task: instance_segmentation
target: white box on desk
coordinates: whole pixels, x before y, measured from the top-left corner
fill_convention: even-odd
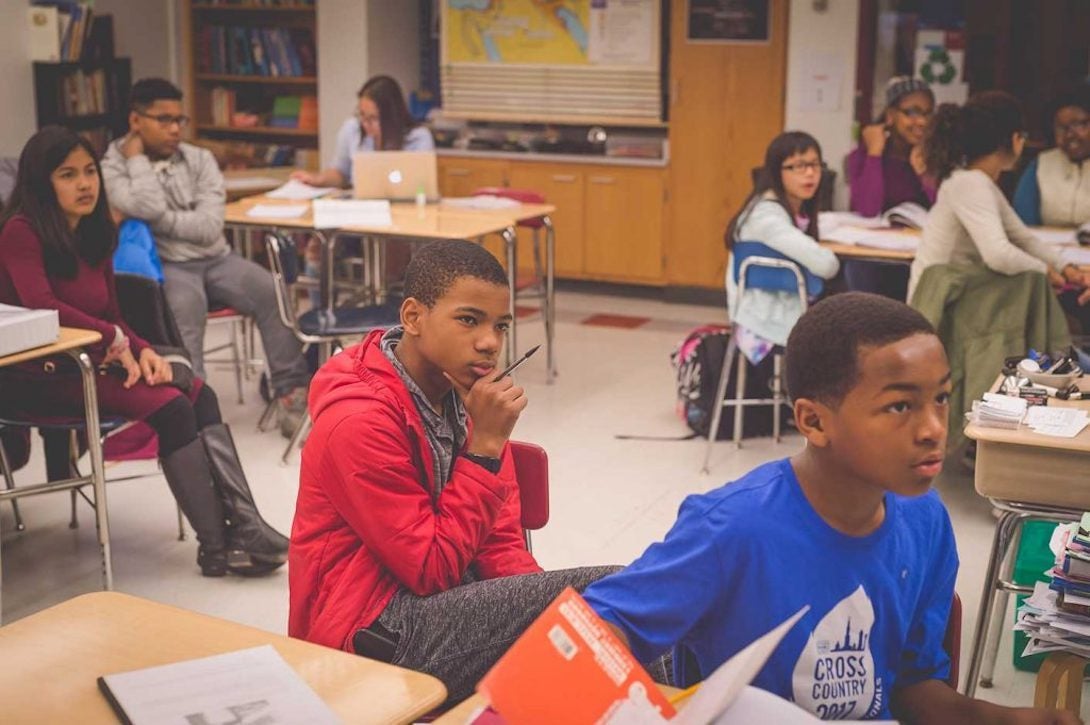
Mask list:
[[[57,342],[59,335],[59,319],[57,310],[32,310],[0,303],[0,357]]]

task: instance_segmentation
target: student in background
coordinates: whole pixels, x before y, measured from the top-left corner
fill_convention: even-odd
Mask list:
[[[776,136],[766,150],[765,161],[754,189],[728,227],[725,238],[728,249],[736,242],[760,242],[798,263],[818,277],[831,280],[839,270],[838,260],[832,252],[818,245],[818,217],[816,197],[822,177],[823,165],[820,146],[811,135],[793,130]],[[742,299],[737,299],[737,285],[734,279],[734,255],[731,251],[728,260],[726,284],[731,320],[762,340],[775,345],[786,344],[788,334],[803,310],[796,293],[747,288]],[[751,360],[758,361],[750,349],[747,353]],[[748,333],[744,339],[754,339]]]
[[[164,291],[197,374],[204,377],[203,350],[207,314],[213,306],[231,307],[256,320],[269,366],[272,386],[278,400],[282,434],[290,438],[303,414],[309,373],[298,341],[278,316],[273,278],[266,269],[232,252],[224,235],[224,178],[211,151],[182,142],[180,133],[189,120],[182,112],[182,91],[165,79],[149,78],[138,81],[131,89],[130,133],[109,145],[102,161],[103,179],[112,204],[122,217],[144,220],[150,224],[163,265]]]
[[[407,270],[400,326],[368,335],[363,342],[333,357],[315,376],[309,401],[315,425],[304,447],[289,566],[289,635],[433,674],[445,683],[451,703],[465,698],[488,669],[567,585],[580,589],[617,568],[593,567],[544,572],[526,548],[520,519],[520,498],[508,441],[528,398],[510,377],[499,378],[498,358],[511,320],[508,310],[510,292],[502,266],[481,246],[462,240],[429,243],[414,255]]]
[[[224,576],[228,571],[245,575],[265,574],[281,566],[287,559],[287,539],[269,526],[258,513],[227,427],[223,423],[213,389],[197,378],[186,394],[172,385],[172,366],[129,328],[119,311],[111,260],[118,238],[91,145],[72,131],[58,126],[48,126],[31,138],[22,152],[15,189],[0,221],[0,302],[32,308],[57,310],[62,325],[99,331],[104,341],[88,349],[93,361],[110,372],[95,377],[100,413],[146,422],[157,434],[162,471],[176,500],[195,531],[199,542],[197,561],[204,576]],[[0,387],[0,404],[6,412],[33,417],[82,415],[82,378],[69,359],[59,356],[44,363],[37,361],[5,369]]]
[[[1026,167],[1017,186],[1012,206],[1025,224],[1070,227],[1090,222],[1090,164],[1083,163],[1090,157],[1090,88],[1083,85],[1054,99],[1050,106],[1049,123],[1052,129],[1055,147],[1043,152]]]
[[[865,216],[874,217],[901,203],[912,202],[928,209],[934,201],[936,193],[935,179],[926,173],[921,144],[927,124],[935,105],[933,93],[925,81],[905,76],[890,78],[886,88],[886,107],[881,120],[863,128],[859,145],[849,156],[847,162],[847,179],[850,189],[850,210]],[[905,301],[909,273],[905,265],[888,263],[848,260],[844,265],[845,282],[850,289],[875,293]]]
[[[643,661],[679,646],[692,657],[674,658],[680,685],[695,682],[803,607],[808,606],[752,683],[824,719],[896,719],[906,723],[1078,723],[1077,716],[1064,712],[1008,708],[962,696],[947,684],[950,662],[943,645],[959,563],[953,530],[943,503],[929,486],[942,467],[947,428],[950,371],[942,345],[926,319],[902,303],[873,295],[846,292],[816,303],[795,325],[787,346],[787,383],[805,448],[793,457],[764,464],[740,479],[710,492],[687,497],[670,532],[623,571],[589,586],[584,598]],[[700,672],[690,673],[684,667],[694,659]]]
[[[1025,124],[1020,104],[1013,96],[1000,90],[977,93],[962,107],[943,103],[932,119],[925,146],[928,169],[942,182],[936,202],[929,215],[911,270],[909,300],[923,271],[934,264],[983,265],[1000,274],[1011,275],[1027,272],[1047,273],[1055,288],[1064,290],[1060,299],[1066,310],[1079,316],[1086,330],[1090,276],[1065,261],[1059,249],[1040,240],[1023,224],[1005,198],[998,184],[999,175],[1014,168],[1025,144]]]
[[[352,185],[352,157],[359,152],[403,150],[408,151],[434,151],[434,141],[429,130],[412,119],[400,86],[391,76],[373,76],[358,91],[358,105],[354,117],[347,119],[338,132],[332,166],[319,172],[297,171],[292,173],[292,178],[314,186],[340,188]]]

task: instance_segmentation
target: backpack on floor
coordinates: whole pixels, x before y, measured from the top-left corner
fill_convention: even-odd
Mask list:
[[[715,398],[729,338],[729,328],[722,325],[705,325],[693,329],[679,344],[671,356],[671,362],[676,372],[677,388],[677,413],[690,429],[700,437],[707,437],[715,409]],[[746,398],[770,398],[773,373],[773,356],[770,354],[756,366],[748,365],[744,394]],[[771,436],[773,427],[773,410],[771,405],[744,406],[743,421],[743,438]],[[732,407],[723,410],[716,440],[733,438],[734,411]],[[731,371],[726,394],[728,399],[735,395],[737,370],[736,364]]]

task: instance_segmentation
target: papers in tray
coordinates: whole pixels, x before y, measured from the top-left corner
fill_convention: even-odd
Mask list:
[[[315,199],[326,195],[337,190],[335,188],[323,187],[314,187],[297,180],[291,179],[279,187],[267,193],[266,196],[274,199],[307,200]]]
[[[33,310],[0,303],[0,356],[4,356],[56,342],[59,336],[59,318],[57,310]]]
[[[392,225],[391,206],[389,200],[349,200],[317,199],[312,202],[313,212],[313,224],[316,229],[326,229],[348,227],[387,227]]]
[[[470,197],[444,197],[441,201],[441,205],[449,207],[480,210],[499,210],[516,208],[522,205],[517,200],[493,195],[478,195]]]
[[[985,393],[982,401],[973,401],[973,415],[978,425],[988,427],[1012,429],[1018,428],[1027,410],[1028,405],[1026,399],[992,393]]]
[[[132,724],[248,722],[259,723],[316,723],[320,725],[339,723],[339,719],[317,695],[283,659],[271,644],[230,653],[103,676],[98,679],[99,687],[121,720]]]
[[[248,217],[278,219],[287,219],[298,218],[306,214],[308,206],[304,204],[256,204],[246,212]]]

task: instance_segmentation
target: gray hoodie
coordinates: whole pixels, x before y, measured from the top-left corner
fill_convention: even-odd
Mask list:
[[[218,257],[229,253],[229,248],[223,234],[225,197],[224,181],[215,158],[208,150],[185,143],[180,144],[177,153],[165,163],[153,163],[145,154],[138,154],[126,159],[119,148],[124,139],[118,139],[109,146],[102,160],[103,179],[110,205],[125,217],[140,219],[149,222],[156,240],[158,252],[163,261],[178,262]]]

